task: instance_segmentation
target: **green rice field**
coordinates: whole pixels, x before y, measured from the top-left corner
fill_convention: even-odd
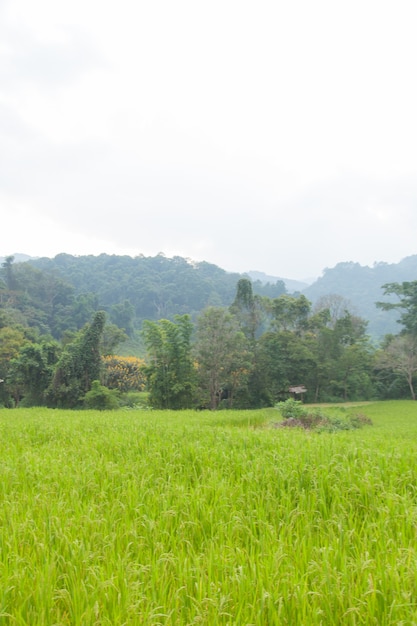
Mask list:
[[[417,403],[409,401],[371,403],[357,408],[371,418],[374,425],[355,430],[332,433],[270,427],[281,418],[276,410],[223,412],[95,411],[76,412],[41,409],[0,410],[0,625],[27,626],[88,625],[265,625],[417,625]]]

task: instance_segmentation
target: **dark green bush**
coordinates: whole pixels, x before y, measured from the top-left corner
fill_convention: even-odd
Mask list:
[[[92,382],[91,390],[84,395],[84,407],[89,409],[106,410],[113,410],[119,407],[118,397],[119,393],[117,390],[111,390],[104,386],[97,380]]]

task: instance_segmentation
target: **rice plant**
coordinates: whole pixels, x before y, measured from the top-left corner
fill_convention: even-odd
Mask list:
[[[279,416],[276,410],[228,412],[86,411],[80,412],[39,409],[0,410],[0,625],[192,625],[304,625],[417,624],[417,404],[412,402],[373,403],[357,409],[371,418],[373,426],[334,433],[269,427]]]

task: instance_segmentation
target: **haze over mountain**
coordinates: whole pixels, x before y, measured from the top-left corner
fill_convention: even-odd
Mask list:
[[[264,284],[269,283],[274,283],[278,280],[282,280],[285,284],[286,287],[289,292],[300,291],[306,288],[309,284],[313,283],[316,279],[314,278],[303,281],[287,278],[282,277],[272,276],[260,271],[252,270],[245,273],[254,281],[258,280]]]

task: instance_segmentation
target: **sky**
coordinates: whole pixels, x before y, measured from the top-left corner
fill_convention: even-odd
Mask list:
[[[63,252],[76,255],[104,253],[153,256],[160,253],[214,263],[229,271],[261,271],[270,275],[303,280],[319,276],[324,269],[349,260],[371,266],[376,262],[396,263],[417,251],[417,49],[415,0],[352,0],[343,3],[336,0],[121,0],[117,3],[106,0],[0,0],[0,257],[17,253],[51,257]]]

